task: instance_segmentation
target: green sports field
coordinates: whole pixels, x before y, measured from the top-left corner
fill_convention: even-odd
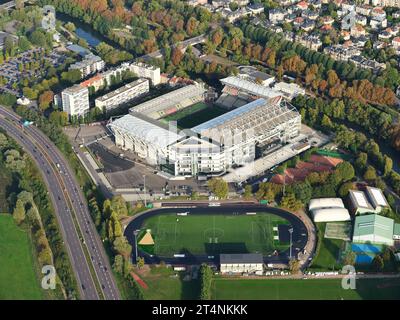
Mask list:
[[[337,300],[382,299],[400,299],[400,279],[357,279],[355,290],[345,290],[341,288],[341,279],[301,279],[297,280],[285,279],[256,279],[252,280],[248,279],[243,280],[219,279],[213,279],[212,290],[213,299],[221,300],[225,299],[230,300],[308,300],[312,299],[319,300]]]
[[[257,215],[198,215],[178,216],[175,214],[168,214],[158,215],[147,219],[142,226],[142,235],[146,229],[150,229],[155,242],[154,246],[141,246],[141,248],[156,255],[167,257],[173,256],[173,254],[184,253],[199,255],[205,254],[210,255],[222,253],[233,253],[258,252],[264,255],[270,254],[275,250],[286,250],[290,246],[286,243],[282,243],[273,238],[278,235],[278,231],[273,229],[282,224],[288,224],[287,221],[277,216],[270,214],[257,213]]]
[[[36,275],[29,236],[15,225],[14,221],[11,215],[5,214],[0,214],[0,299],[24,299],[35,300],[42,299],[41,287]]]
[[[182,129],[191,128],[225,113],[229,110],[216,106],[208,106],[205,102],[200,102],[193,105],[166,117],[161,120],[166,123],[169,121],[177,121],[177,126]]]

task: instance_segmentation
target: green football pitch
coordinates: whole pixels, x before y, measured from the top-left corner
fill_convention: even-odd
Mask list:
[[[342,300],[377,299],[400,299],[400,283],[399,279],[356,279],[356,289],[352,289],[344,290],[341,285],[341,279],[251,279],[223,279],[214,279],[212,285],[212,298],[219,300],[305,300],[313,299],[318,300]]]
[[[167,257],[180,253],[186,253],[196,255],[200,255],[205,254],[210,255],[222,253],[261,253],[265,255],[271,254],[275,250],[287,250],[290,244],[280,242],[278,238],[278,233],[277,229],[278,225],[289,224],[286,220],[272,214],[257,213],[257,215],[225,215],[221,214],[213,215],[196,215],[178,216],[175,214],[163,214],[148,218],[141,227],[143,235],[146,229],[150,229],[155,243],[150,252],[148,247],[142,246],[143,249],[156,255]]]

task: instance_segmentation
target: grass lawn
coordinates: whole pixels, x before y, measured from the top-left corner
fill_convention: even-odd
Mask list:
[[[357,279],[355,290],[344,290],[341,286],[341,279],[309,279],[305,280],[301,279],[297,280],[285,279],[256,279],[252,280],[248,279],[242,280],[213,279],[212,292],[213,299],[221,300],[225,299],[236,300],[306,300],[314,299],[325,300],[338,300],[343,299],[347,300],[362,299],[400,299],[400,279]]]
[[[336,239],[330,239],[324,238],[326,223],[317,223],[318,233],[318,237],[319,245],[318,253],[314,259],[310,269],[317,270],[332,270],[333,268],[337,271],[340,267],[340,264],[337,262],[339,257],[340,251],[343,248],[345,241]]]
[[[200,283],[198,279],[196,280],[185,281],[182,274],[177,277],[174,276],[175,273],[172,269],[164,267],[151,267],[150,271],[145,274],[147,275],[140,275],[149,288],[143,291],[146,300],[193,300],[198,299],[200,290]]]
[[[172,121],[177,121],[177,126],[182,129],[191,128],[225,113],[229,110],[216,106],[208,107],[206,103],[200,102],[169,116],[167,116],[161,120],[165,122]]]
[[[3,164],[0,163],[0,212],[8,212],[9,208],[7,203],[6,196],[8,194],[7,190],[12,182],[11,174],[9,172],[6,168],[4,168]]]
[[[37,300],[43,298],[40,285],[36,275],[32,253],[32,249],[29,237],[25,232],[16,226],[11,215],[5,214],[0,214],[0,299],[10,299]]]
[[[285,250],[289,247],[287,243],[280,243],[279,240],[274,240],[274,235],[278,235],[277,231],[272,230],[279,225],[288,223],[287,221],[273,214],[259,213],[256,215],[198,215],[178,216],[174,214],[164,214],[155,216],[150,218],[145,221],[142,227],[143,233],[145,229],[150,229],[155,243],[153,250],[154,254],[167,257],[177,253],[200,254],[207,254],[212,255],[222,253],[234,253],[259,252],[265,255],[270,254],[276,249],[281,250]]]

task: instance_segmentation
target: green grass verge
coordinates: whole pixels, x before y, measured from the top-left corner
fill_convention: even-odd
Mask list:
[[[189,281],[183,280],[184,274],[180,273],[177,278],[174,276],[175,272],[172,269],[164,267],[151,267],[150,273],[141,279],[148,285],[148,289],[142,291],[146,300],[193,300],[198,299],[200,290],[200,283],[198,279]]]
[[[318,242],[317,253],[309,269],[316,271],[337,270],[342,266],[338,263],[340,252],[344,247],[346,241],[337,239],[328,239],[324,238],[326,223],[317,223],[318,235]]]
[[[312,299],[321,300],[338,300],[383,299],[400,299],[400,279],[358,279],[356,282],[356,290],[344,290],[341,286],[341,279],[301,279],[297,280],[287,279],[253,279],[239,280],[213,279],[212,294],[213,299],[224,300],[222,299],[235,300],[308,300]]]
[[[259,252],[265,255],[271,254],[275,249],[280,250],[287,250],[288,244],[274,240],[274,235],[279,234],[272,229],[281,224],[287,224],[287,221],[275,215],[271,214],[258,213],[257,215],[198,215],[178,216],[175,214],[164,214],[155,216],[150,218],[145,221],[141,229],[150,229],[155,242],[154,249],[154,254],[162,256],[171,256],[176,253],[199,254],[240,253],[251,252]]]
[[[12,215],[4,214],[0,214],[0,300],[7,299],[38,300],[43,299],[43,294],[40,286],[40,282],[35,273],[35,264],[29,236],[26,232],[17,227],[13,219]]]

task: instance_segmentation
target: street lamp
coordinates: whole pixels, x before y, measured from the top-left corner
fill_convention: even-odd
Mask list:
[[[289,258],[292,259],[292,237],[293,229],[292,227],[288,229],[290,236],[290,249]]]
[[[146,175],[143,175],[144,183],[144,199],[145,207],[147,207],[146,192]]]
[[[137,241],[137,236],[139,232],[139,230],[136,230],[132,233],[134,233],[135,251],[135,256],[136,264],[138,260],[138,256]]]

